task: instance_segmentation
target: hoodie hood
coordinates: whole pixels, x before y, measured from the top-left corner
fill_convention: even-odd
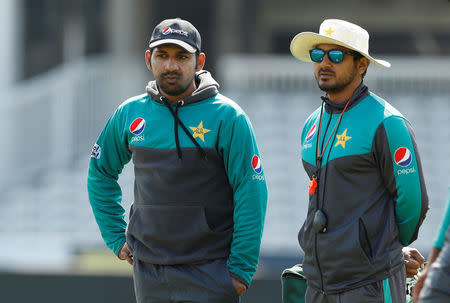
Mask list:
[[[204,100],[213,96],[218,93],[219,84],[215,81],[209,72],[205,70],[201,70],[195,74],[196,90],[189,96],[183,99],[185,105]],[[152,100],[161,103],[165,103],[161,99],[161,95],[159,91],[155,80],[151,80],[146,87],[146,91]]]

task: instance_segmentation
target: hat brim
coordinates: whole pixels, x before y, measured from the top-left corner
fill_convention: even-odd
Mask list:
[[[332,38],[330,37],[311,32],[303,32],[296,35],[291,42],[290,46],[290,50],[293,56],[298,59],[305,62],[311,62],[309,51],[315,47],[319,44],[334,44],[345,47],[358,52],[365,57],[376,64],[382,66],[386,67],[390,67],[392,65],[390,63],[384,60],[376,59],[356,48],[348,44]]]
[[[198,50],[186,42],[176,39],[162,39],[153,42],[149,44],[149,48],[153,48],[164,44],[175,44],[183,48],[190,53],[194,53]]]

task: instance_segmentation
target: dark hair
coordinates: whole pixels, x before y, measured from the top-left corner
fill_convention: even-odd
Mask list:
[[[354,53],[353,51],[354,62],[356,62],[360,60],[360,59],[364,57],[361,53],[355,51]],[[364,75],[365,76],[367,72],[367,68],[361,76],[362,76],[362,79],[364,79]]]

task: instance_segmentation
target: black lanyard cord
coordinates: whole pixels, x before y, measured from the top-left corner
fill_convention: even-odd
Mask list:
[[[322,103],[318,133],[318,137],[316,143],[316,172],[311,180],[310,185],[309,193],[316,194],[316,205],[317,209],[321,208],[320,203],[319,194],[320,190],[316,190],[319,188],[319,176],[321,168],[323,156],[330,140],[332,137],[330,148],[328,153],[327,158],[325,163],[328,164],[329,159],[333,145],[337,136],[334,135],[335,131],[337,133],[344,113],[353,97],[354,91],[351,96],[346,103],[346,104],[340,115],[338,120],[335,125],[324,147],[325,140],[320,142],[321,137],[321,133],[323,114],[323,110],[324,100]],[[324,139],[325,139],[328,129],[332,119],[332,114],[331,112],[324,134]],[[325,168],[324,177],[324,185],[326,182],[327,172],[327,168]],[[322,201],[325,201],[325,186],[324,188]],[[320,144],[320,152],[318,150]]]

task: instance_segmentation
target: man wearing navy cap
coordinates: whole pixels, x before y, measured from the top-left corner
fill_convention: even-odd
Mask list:
[[[219,93],[217,83],[207,71],[203,70],[206,56],[201,50],[201,37],[196,28],[186,20],[168,18],[155,27],[145,57],[148,68],[152,71],[155,80],[148,83],[145,94],[130,98],[120,105],[108,121],[92,150],[88,176],[89,199],[103,238],[109,248],[121,259],[133,264],[136,302],[168,302],[229,303],[239,302],[239,298],[249,286],[257,266],[267,201],[267,187],[254,132],[248,117],[236,103]],[[130,211],[129,225],[123,220],[124,210],[121,205],[121,190],[117,181],[123,166],[133,158],[135,173],[134,202]]]

